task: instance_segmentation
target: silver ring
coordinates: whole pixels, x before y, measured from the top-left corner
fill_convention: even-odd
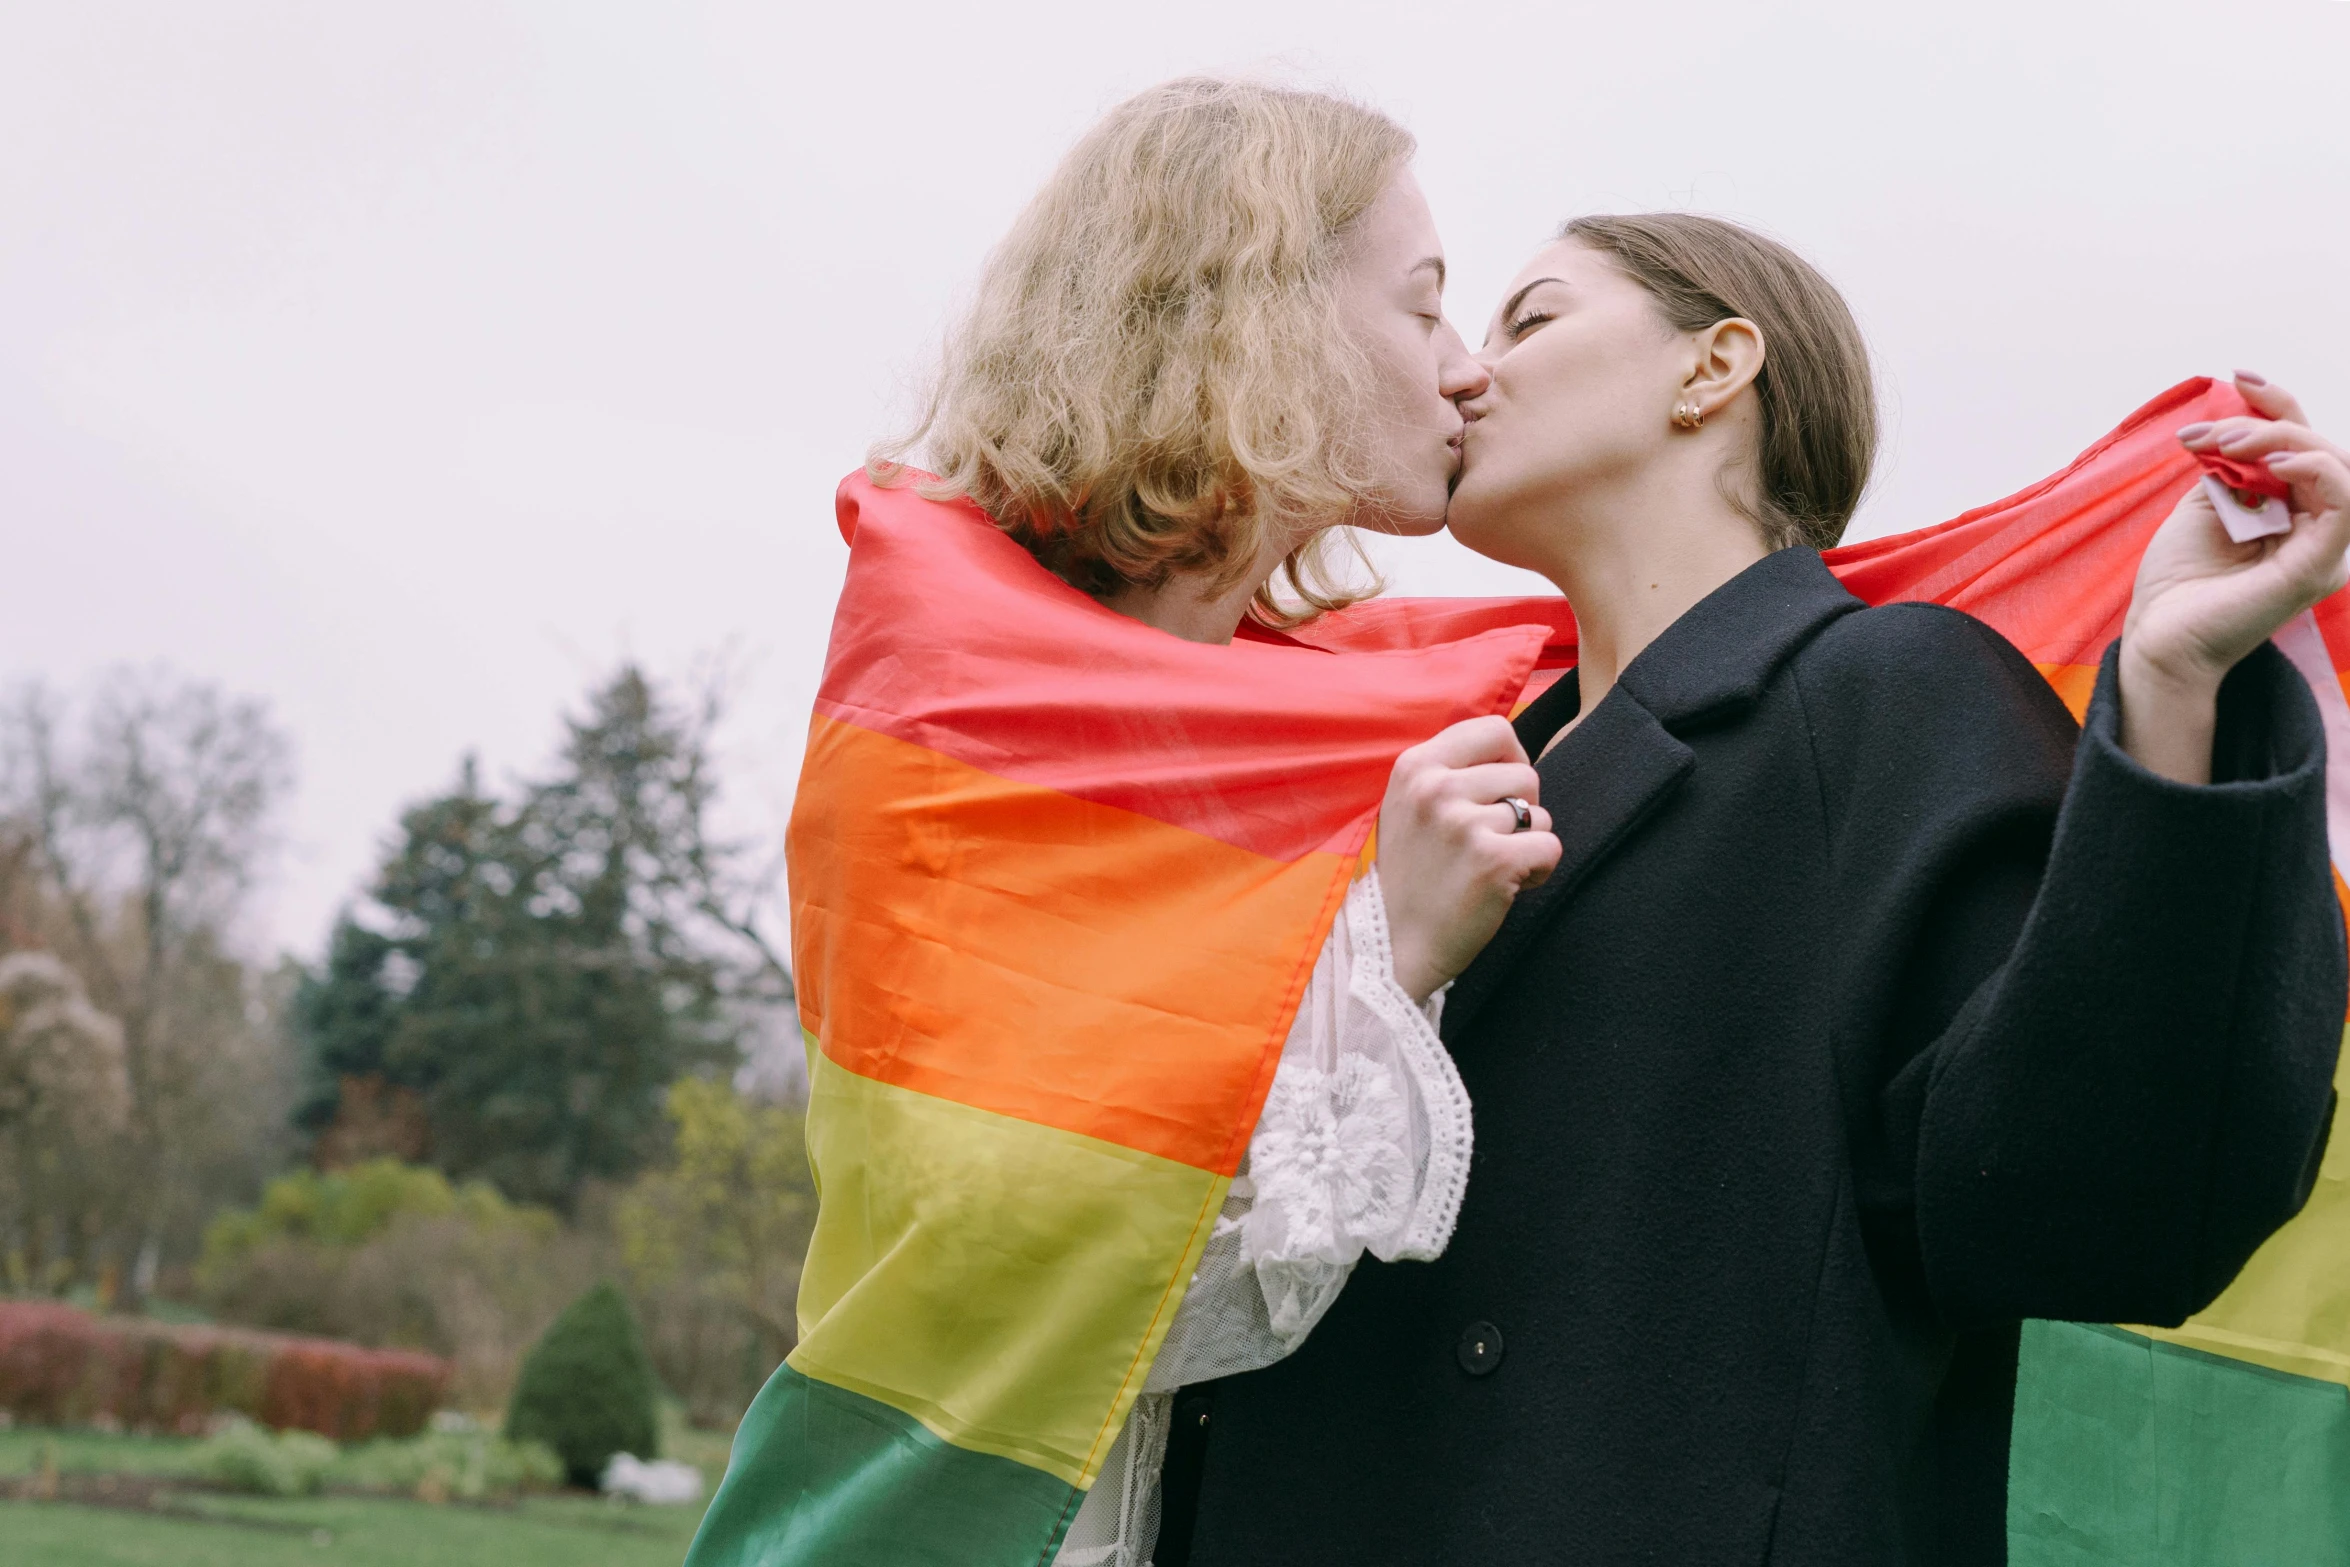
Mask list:
[[[1521,833],[1531,830],[1533,823],[1530,804],[1525,800],[1515,796],[1505,796],[1498,803],[1508,806],[1514,814],[1513,833]]]

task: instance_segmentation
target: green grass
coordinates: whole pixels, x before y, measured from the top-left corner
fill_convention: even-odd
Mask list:
[[[418,1567],[676,1567],[691,1537],[699,1510],[690,1508],[620,1508],[594,1498],[532,1498],[511,1509],[433,1506],[412,1501],[354,1497],[267,1501],[205,1496],[186,1499],[197,1516],[172,1516],[39,1502],[0,1502],[0,1538],[10,1567]]]
[[[0,1431],[0,1477],[15,1478],[35,1473],[44,1447],[51,1449],[57,1469],[64,1474],[97,1474],[102,1473],[190,1477],[196,1472],[195,1439],[111,1435],[90,1430],[19,1427]]]
[[[528,1497],[513,1507],[434,1505],[401,1498],[337,1494],[282,1501],[192,1490],[173,1494],[170,1514],[54,1502],[0,1501],[0,1563],[7,1567],[393,1567],[677,1567],[699,1519],[700,1507],[633,1507],[573,1494]],[[110,1474],[184,1478],[192,1473],[194,1441],[104,1434],[91,1431],[18,1428],[0,1432],[0,1479],[34,1475],[46,1447],[61,1475]],[[701,1466],[711,1490],[724,1469],[728,1437],[684,1428],[672,1418],[664,1421],[663,1453]]]

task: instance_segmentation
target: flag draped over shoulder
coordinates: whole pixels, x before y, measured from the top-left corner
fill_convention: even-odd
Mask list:
[[[2015,1567],[2106,1567],[2111,1564],[2350,1562],[2350,1135],[2335,1133],[2305,1211],[2271,1238],[2214,1305],[2176,1330],[2032,1322],[2023,1337],[2010,1476],[2010,1559]],[[1942,526],[1829,551],[1827,559],[1848,588],[1867,601],[1932,600],[1981,617],[2020,647],[2078,716],[2085,709],[2099,657],[2120,631],[2138,559],[2154,530],[2202,470],[2174,439],[2180,426],[2249,412],[2231,385],[2195,379],[2163,393],[2056,477]],[[2338,895],[2350,860],[2350,594],[2334,594],[2272,639],[2308,680],[2327,732],[2329,837]],[[2350,1057],[2335,1082],[2350,1094]]]
[[[808,1139],[821,1205],[799,1299],[800,1343],[747,1414],[689,1564],[924,1563],[1045,1567],[1127,1416],[1241,1158],[1299,996],[1361,854],[1395,755],[1457,719],[1508,710],[1574,662],[1573,619],[1560,599],[1373,600],[1286,634],[1247,631],[1229,647],[1191,644],[1115,614],[1056,580],[974,509],[851,476],[837,509],[852,550],[789,836],[795,964],[811,1069]],[[2170,1334],[2033,1324],[2019,1394],[2010,1527],[2019,1564],[2190,1559],[2169,1541],[2222,1534],[2249,1503],[2277,1542],[2350,1541],[2311,1509],[2350,1510],[2350,1156],[2334,1148],[2309,1211],[2273,1239],[2212,1311]],[[1936,601],[1982,618],[2017,644],[2078,714],[2123,615],[2144,543],[2199,471],[2172,436],[2181,424],[2245,411],[2232,388],[2198,379],[2163,394],[2056,477],[1944,525],[1829,551],[1830,567],[1862,599]],[[2349,612],[2338,595],[2277,639],[2317,689],[2331,744],[2334,853],[2350,845]],[[2312,1431],[2331,1444],[2331,1504],[2306,1446]]]
[[[788,840],[795,967],[812,1077],[807,1129],[821,1206],[798,1302],[800,1343],[745,1417],[728,1475],[694,1546],[695,1563],[871,1563],[1022,1567],[1047,1561],[1125,1422],[1245,1151],[1293,1013],[1359,859],[1396,754],[1456,720],[1507,711],[1550,639],[1541,623],[1475,627],[1433,643],[1337,655],[1275,637],[1201,646],[1114,613],[1054,578],[976,510],[854,476],[836,503],[851,554]]]

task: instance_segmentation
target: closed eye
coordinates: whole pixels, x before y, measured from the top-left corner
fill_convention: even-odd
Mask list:
[[[1535,327],[1554,319],[1552,312],[1530,311],[1511,321],[1505,329],[1505,335],[1512,342],[1516,342]]]

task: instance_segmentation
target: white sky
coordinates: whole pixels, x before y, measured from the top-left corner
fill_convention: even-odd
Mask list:
[[[1686,206],[1758,223],[1803,249],[1848,291],[1881,359],[1891,435],[1856,536],[1930,523],[2041,476],[2175,379],[2245,363],[2297,389],[2321,424],[2350,434],[2350,5],[2338,0],[2035,4],[1353,3],[639,4],[63,4],[5,0],[0,41],[0,676],[77,684],[113,663],[158,661],[266,698],[298,744],[300,780],[257,936],[307,953],[364,877],[402,804],[446,784],[470,747],[498,778],[543,762],[559,710],[626,653],[672,675],[729,648],[743,674],[730,744],[739,821],[780,826],[842,563],[829,494],[895,414],[982,255],[1077,132],[1123,93],[1184,70],[1276,68],[1355,92],[1407,121],[1453,264],[1452,312],[1473,340],[1504,279],[1564,216]],[[1441,540],[1386,551],[1400,591],[1516,591],[1524,581]]]

